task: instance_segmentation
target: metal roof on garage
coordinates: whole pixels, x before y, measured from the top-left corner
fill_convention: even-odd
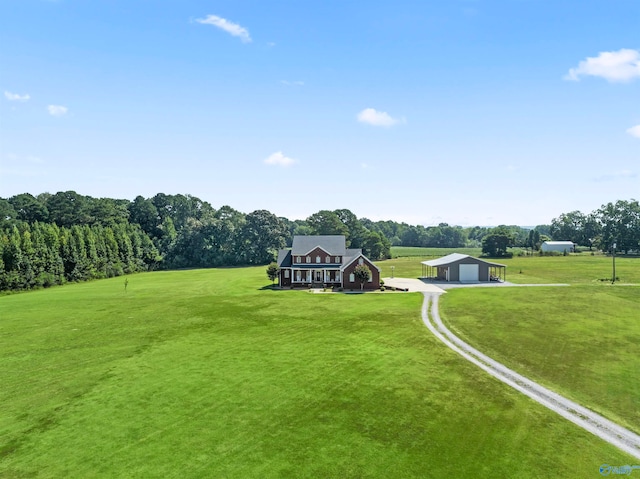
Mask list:
[[[491,266],[502,267],[506,267],[506,265],[490,262],[464,254],[457,253],[453,253],[446,256],[432,260],[424,261],[423,260],[422,264],[433,267],[438,267],[445,266],[461,261],[465,259],[470,258],[474,260]]]

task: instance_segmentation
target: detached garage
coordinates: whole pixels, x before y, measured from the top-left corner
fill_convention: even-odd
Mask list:
[[[463,282],[464,283],[498,281],[504,281],[506,277],[506,265],[486,261],[467,255],[454,253],[437,259],[422,262],[422,276],[426,278],[443,281]]]

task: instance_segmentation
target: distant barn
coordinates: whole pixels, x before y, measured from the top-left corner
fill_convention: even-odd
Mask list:
[[[436,259],[422,262],[423,272],[423,277],[441,281],[458,282],[478,282],[503,281],[506,276],[506,266],[502,264],[490,262],[464,254],[455,253]]]
[[[575,251],[575,244],[570,241],[544,241],[541,245],[541,252],[558,252],[563,253],[565,252],[569,253]]]

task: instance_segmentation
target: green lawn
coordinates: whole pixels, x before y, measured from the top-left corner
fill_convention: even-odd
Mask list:
[[[492,378],[439,343],[421,323],[420,294],[312,294],[302,291],[271,291],[263,267],[152,273],[130,276],[127,293],[120,278],[0,297],[0,477],[228,477],[404,477],[596,477],[600,463],[627,464],[634,460]]]
[[[527,257],[516,257],[509,259],[494,261],[507,265],[507,281],[518,283],[559,283],[582,284],[597,284],[608,285],[610,281],[599,281],[603,279],[610,279],[612,275],[612,257],[600,255],[591,256],[588,252],[574,255],[542,257],[535,256]],[[616,257],[616,275],[620,278],[618,283],[629,283],[640,285],[640,258],[634,257]]]
[[[456,333],[482,351],[518,371],[640,433],[640,258],[616,257],[616,274],[621,280],[614,285],[599,280],[612,277],[612,257],[583,253],[575,255],[546,257],[533,256],[496,260],[507,265],[507,281],[519,284],[565,283],[573,286],[560,288],[503,288],[450,290],[440,301],[443,319]],[[421,273],[420,262],[427,258],[399,258],[378,263],[383,268],[383,276],[390,276],[393,265],[395,276],[418,277]]]
[[[504,288],[451,290],[441,299],[441,314],[445,322],[461,337],[488,355],[528,377],[538,381],[640,434],[640,287],[579,285],[570,287]]]
[[[612,277],[612,258],[601,255],[591,256],[588,252],[574,255],[542,257],[538,256],[518,257],[499,259],[490,259],[489,261],[506,265],[506,277],[507,281],[521,284],[526,283],[540,284],[545,283],[597,284],[605,285],[610,284],[599,280]],[[434,256],[405,256],[375,263],[382,269],[382,277],[390,277],[393,269],[394,276],[416,278],[422,275],[422,261],[434,259]],[[640,284],[640,258],[626,257],[616,257],[616,275],[620,278],[619,283]],[[451,253],[448,249],[443,249],[443,255]]]

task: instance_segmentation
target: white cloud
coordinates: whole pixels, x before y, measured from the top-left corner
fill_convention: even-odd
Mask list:
[[[68,108],[64,106],[58,105],[50,105],[47,107],[50,115],[55,116],[63,116],[68,112]]]
[[[264,163],[268,165],[273,165],[277,166],[286,167],[290,166],[297,162],[297,160],[286,156],[280,151],[279,151],[272,154],[264,160]]]
[[[27,94],[22,95],[14,93],[12,93],[4,90],[4,94],[8,101],[17,101],[24,102],[29,100],[31,95]]]
[[[248,43],[252,41],[248,30],[239,25],[221,17],[214,15],[208,15],[203,19],[196,19],[196,22],[203,24],[207,24],[215,26],[232,35],[240,38],[243,43]]]
[[[640,77],[640,51],[629,49],[622,49],[618,51],[606,52],[600,52],[597,57],[587,57],[587,59],[580,62],[577,68],[572,68],[564,78],[566,80],[579,81],[580,76],[594,76],[604,78],[610,82],[627,82]]]
[[[357,118],[359,122],[365,123],[376,126],[380,126],[389,127],[394,125],[400,122],[404,122],[404,119],[400,120],[392,117],[387,113],[378,111],[372,108],[367,108],[358,113]]]
[[[640,138],[640,125],[636,125],[636,126],[630,128],[626,130],[627,133],[637,138]]]

